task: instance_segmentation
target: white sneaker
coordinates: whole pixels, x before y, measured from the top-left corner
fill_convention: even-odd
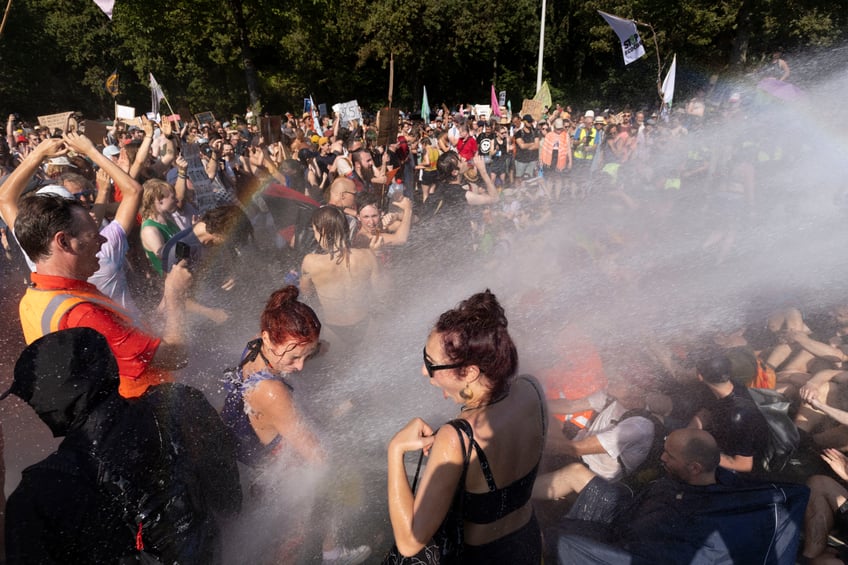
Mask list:
[[[370,556],[372,551],[370,547],[365,545],[354,548],[338,547],[328,553],[334,554],[338,550],[338,555],[333,558],[328,558],[325,551],[321,565],[357,565],[364,562]]]

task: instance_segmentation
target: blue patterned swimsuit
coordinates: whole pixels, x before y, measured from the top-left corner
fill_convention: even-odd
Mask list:
[[[253,412],[249,404],[244,400],[245,395],[251,391],[262,381],[273,380],[280,382],[291,391],[293,388],[282,375],[275,374],[267,369],[263,369],[244,378],[242,370],[243,366],[261,355],[260,349],[261,343],[259,339],[248,343],[239,367],[225,371],[224,386],[228,393],[221,413],[221,417],[226,427],[230,430],[238,445],[237,456],[239,461],[251,467],[258,467],[268,458],[283,448],[283,437],[278,434],[269,444],[263,444],[255,432],[249,418]]]

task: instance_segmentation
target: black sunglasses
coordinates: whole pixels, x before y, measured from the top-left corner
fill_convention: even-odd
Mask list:
[[[434,377],[434,373],[439,370],[445,370],[458,368],[463,366],[465,363],[457,363],[441,365],[434,365],[428,358],[426,347],[423,350],[423,361],[428,374],[431,379]]]

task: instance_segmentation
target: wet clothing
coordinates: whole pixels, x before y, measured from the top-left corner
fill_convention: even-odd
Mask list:
[[[33,343],[23,352],[16,365],[12,392],[31,406],[56,437],[65,437],[54,454],[23,471],[21,482],[9,499],[7,507],[7,558],[10,563],[116,563],[120,558],[137,554],[141,548],[167,562],[194,564],[215,563],[218,530],[211,512],[234,514],[241,505],[241,493],[233,446],[216,413],[201,392],[183,385],[167,384],[156,387],[132,403],[118,396],[118,368],[105,337],[88,328],[76,328],[49,334]]]
[[[732,393],[724,398],[713,398],[705,407],[710,415],[709,421],[704,429],[712,434],[722,454],[730,456],[751,456],[755,458],[755,468],[763,455],[763,450],[768,443],[769,429],[764,417],[745,387],[735,384]]]
[[[95,286],[87,282],[75,279],[32,273],[31,278],[33,286],[28,288],[20,303],[19,313],[26,341],[31,343],[45,334],[59,330],[80,327],[90,327],[105,336],[118,363],[121,379],[120,394],[128,398],[139,396],[152,384],[174,381],[170,373],[150,365],[160,344],[160,339],[150,334],[142,324],[127,311],[98,291]]]
[[[225,374],[225,387],[228,392],[221,414],[224,425],[230,430],[237,442],[237,457],[239,461],[251,467],[257,467],[283,448],[284,444],[282,436],[278,434],[268,445],[262,443],[254,430],[249,418],[252,410],[244,397],[262,381],[273,380],[280,382],[290,390],[294,389],[283,376],[274,374],[265,369],[252,374],[245,378],[242,372],[243,366],[261,355],[261,340],[257,339],[248,343],[240,365],[234,369],[228,370]]]
[[[449,423],[462,430],[469,439],[469,445],[476,453],[489,489],[488,493],[472,493],[462,488],[462,515],[464,521],[479,524],[492,523],[521,508],[530,500],[541,457],[541,452],[535,466],[523,477],[503,487],[498,488],[485,455],[473,436],[473,430],[466,420],[458,419]],[[517,564],[539,564],[541,552],[541,534],[534,514],[526,525],[507,535],[484,545],[476,546],[465,545],[462,562],[475,563],[491,563],[495,562]],[[532,384],[539,397],[541,423],[545,431],[547,422],[544,416],[544,401],[542,393]],[[507,559],[506,554],[512,556]]]
[[[180,230],[176,223],[170,221],[166,224],[159,223],[151,219],[145,219],[142,224],[142,229],[149,226],[155,227],[161,234],[164,242],[166,242],[180,231]],[[164,275],[162,261],[154,252],[145,249],[145,253],[153,269],[160,275]]]

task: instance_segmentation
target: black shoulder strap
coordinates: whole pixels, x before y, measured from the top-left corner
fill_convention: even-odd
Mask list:
[[[465,476],[470,459],[470,450],[466,451],[465,446],[465,440],[462,435],[462,431],[469,437],[469,445],[474,449],[477,454],[484,477],[486,480],[489,490],[493,492],[497,489],[486,455],[477,443],[473,436],[473,430],[469,422],[460,418],[447,422],[457,430],[463,450],[463,458],[464,462],[463,469],[463,479]]]
[[[546,437],[548,425],[548,420],[546,412],[546,406],[547,406],[545,398],[542,392],[537,385],[537,383],[531,375],[523,374],[517,378],[526,381],[530,384],[538,396],[540,404],[540,413],[543,429],[543,441]]]

